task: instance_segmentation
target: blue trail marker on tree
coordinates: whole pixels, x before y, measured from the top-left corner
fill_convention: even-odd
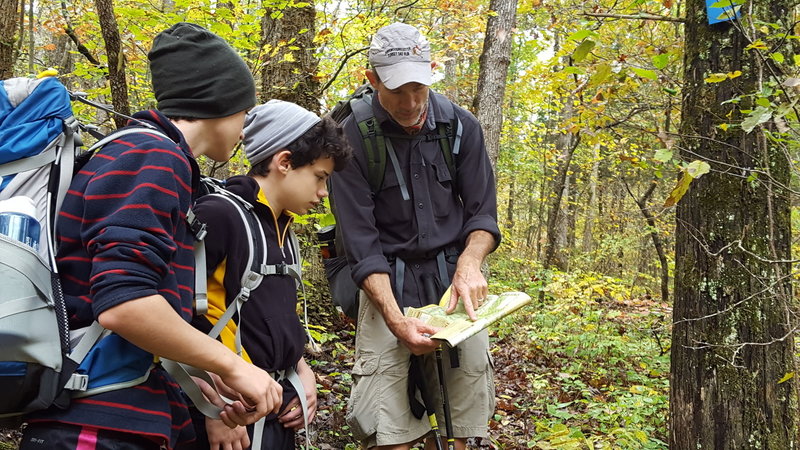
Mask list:
[[[741,6],[744,0],[706,0],[706,7],[708,19],[708,23],[711,24],[728,21],[738,18],[740,15]]]

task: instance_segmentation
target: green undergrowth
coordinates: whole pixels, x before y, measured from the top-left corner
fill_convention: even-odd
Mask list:
[[[519,285],[496,283],[492,290],[520,287],[535,296],[531,305],[501,323],[495,330],[494,359],[510,362],[505,366],[496,363],[498,383],[498,405],[492,426],[494,443],[499,448],[577,449],[667,449],[669,345],[670,308],[621,280],[589,273],[574,272],[525,277]],[[543,286],[544,296],[537,295],[536,286]]]

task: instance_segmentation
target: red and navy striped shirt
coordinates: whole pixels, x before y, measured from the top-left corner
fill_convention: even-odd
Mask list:
[[[137,113],[134,118],[150,123],[169,138],[146,132],[130,134],[116,139],[99,150],[74,177],[58,218],[57,231],[58,246],[57,261],[65,295],[71,328],[76,329],[90,325],[103,311],[125,302],[160,293],[187,322],[192,318],[194,279],[193,237],[186,222],[186,215],[197,191],[199,170],[187,144],[179,130],[161,113],[151,110]],[[172,448],[195,437],[186,403],[177,384],[160,369],[154,369],[147,381],[137,386],[74,400],[66,411],[52,409],[31,418],[30,422],[49,420],[145,435]]]

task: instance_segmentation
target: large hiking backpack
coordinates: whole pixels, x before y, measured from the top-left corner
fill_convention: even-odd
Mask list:
[[[81,125],[72,114],[71,100],[79,100],[108,111],[105,107],[71,93],[54,77],[38,78],[11,78],[0,83],[0,200],[24,198],[34,205],[34,218],[41,228],[38,250],[0,233],[0,418],[12,423],[24,414],[54,406],[66,407],[72,397],[135,385],[144,380],[153,361],[144,351],[128,352],[129,343],[105,330],[96,322],[82,330],[69,330],[65,303],[55,259],[56,248],[55,231],[58,213],[73,176],[100,146],[126,134],[141,132],[162,134],[149,128],[124,128],[99,141],[87,151],[79,153],[82,147],[80,132],[85,131],[102,138],[92,127]]]
[[[78,149],[82,145],[79,136],[79,125],[72,113],[69,92],[54,78],[14,78],[0,82],[0,197],[0,201],[20,196],[32,199],[36,212],[35,218],[41,227],[38,251],[4,235],[0,235],[0,417],[10,417],[45,408],[53,404],[66,405],[68,398],[63,387],[80,389],[84,379],[71,377],[78,363],[70,358],[70,344],[65,305],[55,262],[55,220],[71,179]]]
[[[463,129],[462,123],[455,113],[453,105],[446,97],[433,92],[429,94],[435,97],[445,117],[436,117],[436,128],[433,132],[414,136],[405,134],[386,134],[381,128],[372,109],[374,90],[369,84],[364,84],[355,90],[349,98],[338,102],[328,115],[340,124],[352,114],[359,129],[367,162],[367,171],[366,175],[373,197],[382,189],[388,159],[397,178],[404,201],[410,201],[410,196],[399,165],[397,157],[390,139],[437,141],[446,163],[454,185],[457,179],[457,159],[459,152]],[[323,245],[327,244],[330,250],[329,256],[323,260],[333,302],[349,317],[357,319],[359,287],[353,282],[340,232],[333,226],[320,230],[326,237]],[[335,215],[336,211],[333,191],[329,182],[329,200]]]
[[[71,398],[136,385],[145,380],[153,363],[153,356],[103,328],[96,322],[82,330],[69,330],[65,303],[55,259],[55,230],[58,213],[73,176],[99,147],[127,134],[144,132],[166,136],[150,127],[125,127],[104,138],[91,127],[80,124],[72,114],[71,100],[78,100],[107,111],[107,107],[71,93],[55,78],[14,78],[0,82],[0,200],[24,198],[34,205],[34,218],[40,227],[38,250],[0,233],[0,419],[12,424],[25,414],[53,406],[66,407]],[[89,149],[81,153],[80,131],[86,131],[100,140]]]

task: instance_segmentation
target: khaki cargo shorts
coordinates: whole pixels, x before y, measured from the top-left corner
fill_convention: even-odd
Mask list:
[[[361,295],[356,336],[356,360],[352,372],[353,384],[346,418],[354,436],[367,448],[379,445],[394,445],[415,441],[431,430],[427,416],[417,420],[411,412],[407,390],[410,352],[388,329],[381,315],[362,291]],[[488,437],[488,422],[494,412],[495,394],[492,362],[488,349],[488,334],[485,330],[456,347],[459,355],[459,367],[451,369],[448,349],[443,352],[443,363],[454,433],[456,438],[479,437]],[[427,385],[435,401],[439,428],[444,436],[445,425],[434,353],[423,356]]]

